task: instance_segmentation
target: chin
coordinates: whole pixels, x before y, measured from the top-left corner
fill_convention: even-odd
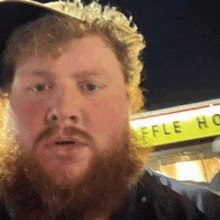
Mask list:
[[[84,150],[85,151],[77,152],[77,154],[69,152],[69,154],[68,155],[66,151],[64,155],[56,155],[50,154],[46,151],[43,155],[43,152],[33,153],[31,159],[31,163],[27,163],[30,165],[35,164],[35,166],[39,169],[38,173],[44,173],[45,176],[49,176],[56,184],[61,186],[64,185],[75,185],[81,182],[87,173],[87,176],[90,171],[92,171],[90,169],[95,160],[96,160],[95,155],[93,155],[89,152]],[[29,169],[29,170],[33,170],[33,167]],[[52,155],[53,158],[51,158],[51,155]]]
[[[57,184],[56,185],[61,187],[65,185],[73,185],[71,186],[78,184],[82,181],[84,177],[86,172],[90,172],[84,166],[80,167],[72,165],[65,165],[61,168],[60,166],[56,171],[55,169],[53,173],[52,171],[55,180],[53,181]],[[49,175],[51,174],[49,173],[48,173]]]

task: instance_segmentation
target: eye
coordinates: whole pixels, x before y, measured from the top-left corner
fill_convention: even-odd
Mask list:
[[[97,87],[97,85],[90,83],[91,84],[87,84],[86,87],[89,91],[94,91]]]
[[[95,92],[97,90],[101,88],[102,87],[93,83],[84,83],[84,85],[82,85],[83,89],[87,91],[85,92],[92,93],[90,92]]]
[[[46,90],[48,90],[49,86],[43,83],[38,83],[40,84],[36,84],[32,86],[27,88],[29,90],[31,90],[35,92],[41,93],[45,91]]]

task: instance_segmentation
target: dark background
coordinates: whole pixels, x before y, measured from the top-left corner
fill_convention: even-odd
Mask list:
[[[220,0],[100,0],[99,2],[105,5],[109,3],[114,6],[118,6],[119,9],[128,16],[132,13],[134,21],[145,38],[147,43],[147,47],[143,54],[143,59],[145,63],[145,68],[143,72],[148,77],[144,77],[141,86],[149,90],[145,94],[147,101],[145,107],[149,110],[153,110],[201,101],[219,98],[220,92],[219,88],[220,76]],[[84,0],[85,3],[90,3],[90,0]],[[48,2],[45,0],[40,0],[40,2]]]

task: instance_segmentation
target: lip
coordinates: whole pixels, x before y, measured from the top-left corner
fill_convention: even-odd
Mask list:
[[[69,148],[74,147],[85,146],[89,144],[81,138],[79,137],[70,136],[72,137],[68,136],[54,136],[50,138],[44,143],[48,146],[58,147],[58,148],[62,147]],[[57,142],[64,142],[62,141],[69,142],[75,142],[72,144],[57,144]]]
[[[64,156],[64,155],[67,156],[72,156],[79,152],[87,145],[79,144],[71,144],[67,145],[51,145],[49,146],[49,150],[54,152],[55,150],[56,154]]]

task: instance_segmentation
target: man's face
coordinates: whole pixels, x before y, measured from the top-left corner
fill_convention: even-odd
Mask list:
[[[123,145],[123,135],[128,127],[128,102],[126,93],[126,89],[120,64],[112,50],[101,38],[96,36],[73,40],[66,52],[56,59],[48,58],[43,58],[33,55],[22,61],[16,66],[15,73],[10,99],[10,124],[13,135],[20,146],[25,150],[31,152],[48,173],[54,173],[58,184],[63,182],[66,179],[70,179],[76,182],[80,181],[82,175],[89,171],[90,166],[96,153],[103,153],[110,154],[116,151],[118,147]],[[65,143],[61,141],[67,141],[70,143]]]

